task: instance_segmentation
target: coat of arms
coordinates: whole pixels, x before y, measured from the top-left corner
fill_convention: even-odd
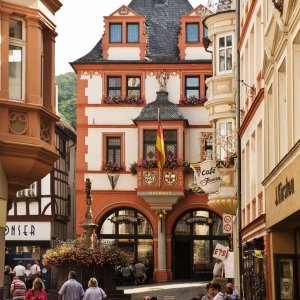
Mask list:
[[[177,181],[177,176],[175,172],[172,172],[168,171],[170,172],[165,172],[163,178],[165,183],[169,185],[174,185]]]
[[[147,171],[148,172],[144,172],[143,175],[144,183],[148,185],[153,185],[157,182],[156,181],[157,176],[155,172]]]

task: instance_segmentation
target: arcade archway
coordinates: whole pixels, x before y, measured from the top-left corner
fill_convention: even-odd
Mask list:
[[[222,218],[216,214],[208,210],[200,209],[185,212],[178,218],[174,224],[172,234],[173,234],[172,245],[172,264],[173,278],[183,280],[189,279],[212,280],[213,259],[212,255],[216,244],[220,243],[224,245],[229,245],[229,238],[227,234],[223,234],[222,222]]]

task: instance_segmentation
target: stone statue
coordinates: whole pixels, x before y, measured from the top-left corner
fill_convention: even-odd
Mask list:
[[[166,92],[166,85],[168,77],[168,73],[167,75],[166,71],[162,70],[163,71],[159,71],[158,75],[159,87],[159,92]]]

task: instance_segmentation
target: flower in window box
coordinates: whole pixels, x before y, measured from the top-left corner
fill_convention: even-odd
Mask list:
[[[120,96],[106,96],[104,99],[104,103],[107,104],[134,104],[139,105],[143,103],[143,101],[140,97],[134,96],[128,96],[124,97]]]
[[[115,162],[110,161],[106,162],[106,163],[104,167],[104,169],[106,172],[110,172],[113,173],[122,171],[122,168]]]
[[[170,169],[174,169],[180,167],[180,165],[175,157],[171,155],[167,155],[165,161],[164,169],[165,168]]]
[[[157,168],[158,167],[157,164],[156,160],[142,160],[141,164],[138,166],[145,169]]]
[[[188,106],[197,105],[205,103],[207,100],[207,98],[206,97],[202,98],[199,98],[195,96],[190,96],[192,97],[186,97],[182,100],[182,104]]]
[[[106,96],[104,99],[104,103],[109,104],[120,104],[122,101],[122,97],[120,96]]]

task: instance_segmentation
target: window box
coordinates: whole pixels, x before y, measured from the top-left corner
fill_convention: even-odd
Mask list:
[[[181,100],[181,104],[185,106],[189,106],[200,105],[204,104],[207,100],[207,98],[206,97],[202,98],[194,97],[196,96],[192,96],[190,97],[185,97],[185,98]]]
[[[111,173],[115,173],[119,172],[123,170],[122,167],[120,167],[118,163],[110,161],[109,161],[105,163],[104,169],[105,171]]]
[[[116,105],[121,104],[127,104],[140,105],[144,103],[144,102],[140,97],[130,96],[123,97],[121,96],[106,96],[103,101],[106,104],[112,104]]]

